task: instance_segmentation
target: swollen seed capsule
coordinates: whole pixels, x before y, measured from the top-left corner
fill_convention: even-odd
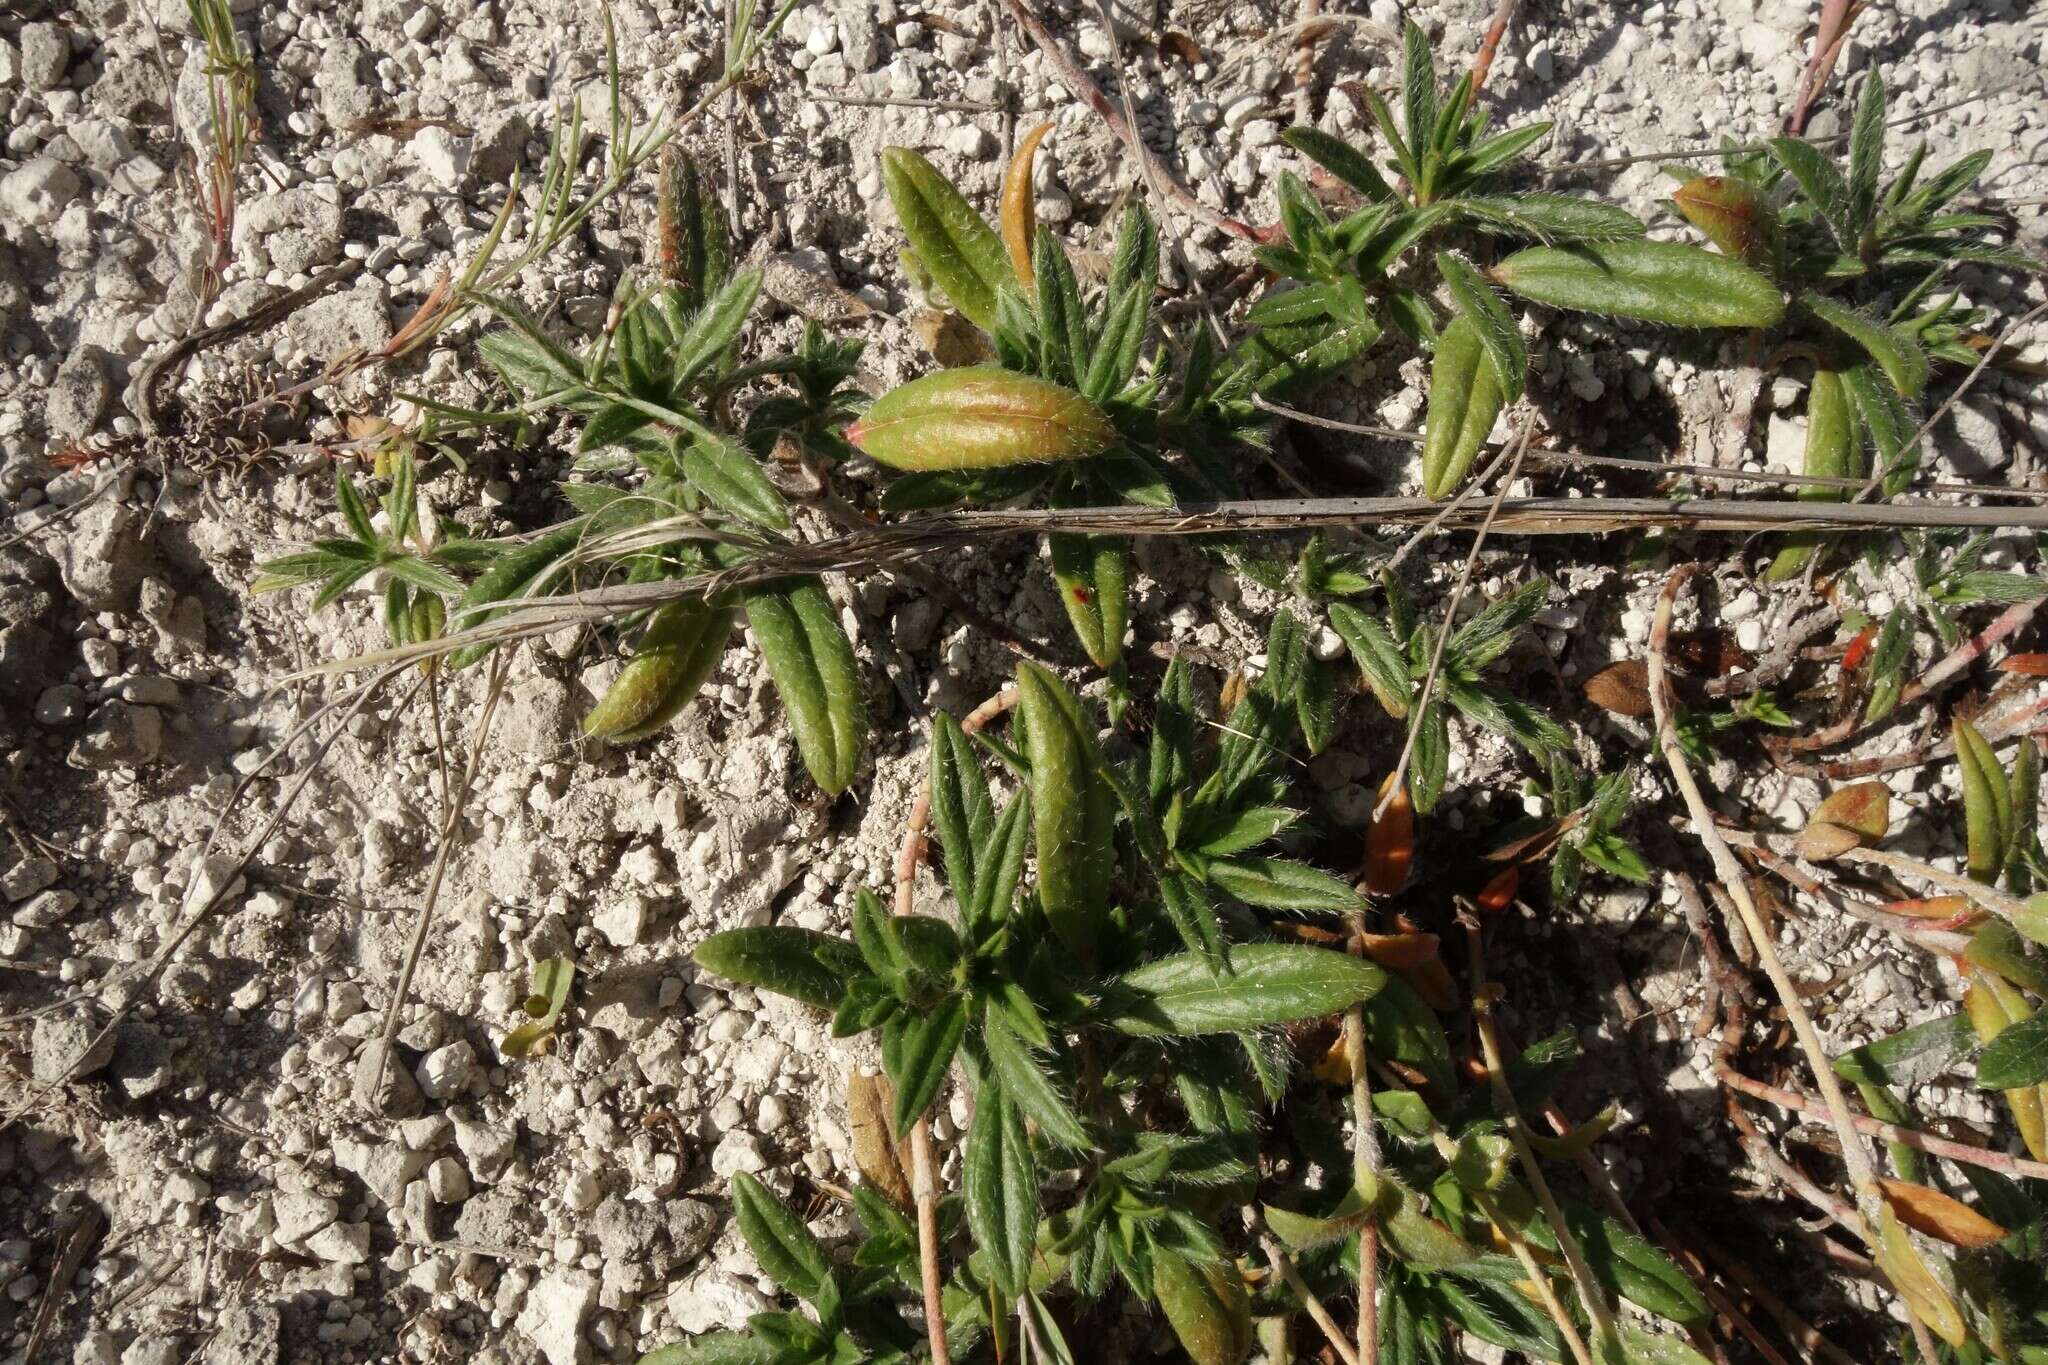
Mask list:
[[[878,399],[861,419],[846,429],[846,438],[880,463],[911,472],[980,469],[1083,458],[1101,453],[1116,440],[1116,431],[1100,408],[1071,389],[991,365],[942,371],[902,386]]]

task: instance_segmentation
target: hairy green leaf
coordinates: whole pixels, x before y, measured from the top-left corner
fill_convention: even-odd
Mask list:
[[[1037,1226],[1037,1174],[1021,1115],[1000,1088],[985,1085],[979,1093],[964,1145],[961,1175],[968,1223],[980,1251],[986,1256],[992,1279],[1006,1300],[1015,1298],[1028,1285]]]
[[[1426,497],[1439,498],[1454,489],[1467,473],[1505,403],[1497,361],[1492,358],[1480,324],[1469,313],[1461,313],[1441,332],[1432,365],[1423,450],[1423,490]]]
[[[1102,759],[1096,743],[1094,722],[1082,705],[1051,672],[1027,661],[1018,668],[1019,710],[1025,729],[1025,751],[1031,767],[1030,785],[1040,900],[1050,924],[1063,943],[1085,963],[1094,962],[1107,913],[1107,895],[1114,854],[1112,836],[1116,807],[1115,796],[1100,773]]]
[[[1680,327],[1768,327],[1781,320],[1786,305],[1776,286],[1758,272],[1726,257],[1683,244],[1641,240],[1572,246],[1527,248],[1498,263],[1491,274],[1496,281],[1522,297],[1556,308],[1621,316]]]
[[[887,147],[880,153],[885,186],[915,254],[955,308],[984,331],[995,330],[998,294],[1015,286],[1015,272],[1000,237],[935,167],[919,153],[903,147]]]
[[[1187,953],[1159,959],[1121,977],[1116,983],[1110,1021],[1120,1031],[1137,1035],[1188,1035],[1233,1032],[1328,1015],[1370,998],[1384,985],[1386,974],[1375,965],[1338,952],[1303,946],[1265,943],[1236,945],[1231,949],[1232,975],[1219,975],[1197,954]]]
[[[866,705],[853,649],[822,580],[814,577],[782,582],[749,591],[744,598],[746,617],[783,701],[790,727],[811,778],[827,793],[837,797],[851,782],[859,764],[867,728]]]
[[[867,973],[860,951],[846,939],[788,925],[766,925],[739,928],[715,934],[700,943],[691,956],[701,968],[738,983],[791,997],[824,1010],[834,1009],[852,980]]]
[[[811,1302],[828,1295],[834,1274],[823,1248],[804,1226],[751,1175],[741,1170],[732,1176],[733,1209],[742,1234],[761,1267],[775,1282],[800,1298]]]

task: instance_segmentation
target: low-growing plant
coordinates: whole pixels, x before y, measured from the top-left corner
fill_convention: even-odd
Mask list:
[[[1156,351],[1148,356],[1159,264],[1157,228],[1142,204],[1125,210],[1101,294],[1088,298],[1070,255],[1053,232],[1035,223],[1032,177],[1042,126],[1022,140],[1004,181],[999,232],[918,152],[894,146],[883,151],[884,182],[908,240],[906,271],[980,332],[988,360],[912,381],[877,400],[846,436],[876,461],[906,473],[885,494],[884,507],[898,510],[1043,496],[1056,508],[1122,501],[1163,507],[1190,493],[1221,494],[1236,487],[1225,454],[1256,433],[1255,417],[1207,331],[1194,331],[1176,375]],[[1120,537],[1062,532],[1049,537],[1053,579],[1075,636],[1096,666],[1112,670],[1120,660],[1128,617],[1130,551]]]
[[[1054,1317],[1082,1316],[1115,1285],[1157,1306],[1199,1365],[1236,1365],[1252,1351],[1256,1320],[1300,1313],[1299,1282],[1333,1298],[1357,1282],[1360,1229],[1376,1226],[1383,1359],[1438,1359],[1457,1330],[1554,1361],[1565,1357],[1555,1320],[1516,1286],[1566,1241],[1592,1270],[1586,1293],[1617,1294],[1682,1324],[1707,1310],[1682,1270],[1615,1220],[1524,1183],[1505,1124],[1546,1099],[1577,1055],[1569,1033],[1507,1060],[1499,1085],[1463,1089],[1442,1022],[1423,992],[1457,1007],[1431,936],[1413,934],[1396,973],[1340,951],[1294,942],[1284,915],[1363,908],[1341,879],[1259,851],[1298,818],[1284,803],[1301,629],[1283,613],[1268,644],[1268,668],[1215,726],[1202,724],[1186,666],[1169,668],[1141,749],[1102,737],[1088,707],[1048,672],[1028,662],[1018,669],[1015,743],[981,738],[941,716],[931,741],[930,812],[955,913],[891,915],[875,895],[858,893],[849,938],[784,925],[731,929],[703,941],[694,956],[711,973],[830,1011],[835,1036],[877,1031],[894,1099],[887,1123],[900,1138],[936,1103],[957,1063],[972,1098],[957,1204],[940,1204],[941,1245],[962,1225],[975,1249],[955,1262],[942,1294],[949,1347],[963,1355],[985,1339],[1001,1359],[1019,1330],[1055,1360],[1071,1359]],[[1262,1175],[1262,1111],[1285,1102],[1300,1158],[1329,1171],[1354,1171],[1329,1083],[1349,1085],[1342,1047],[1303,1079],[1290,1056],[1331,1036],[1314,1023],[1356,1007],[1372,1058],[1413,1081],[1372,1096],[1372,1121],[1392,1143],[1384,1165],[1330,1190]],[[760,1194],[750,1183],[734,1193],[747,1237],[776,1278],[816,1308],[796,1355],[797,1328],[756,1319],[746,1347],[725,1334],[662,1349],[656,1362],[825,1359],[827,1340],[848,1340],[839,1307],[863,1292],[808,1251],[809,1272],[794,1279],[759,1249]],[[918,1251],[905,1213],[865,1185],[851,1196],[867,1233],[853,1264],[891,1272],[905,1294],[920,1283]],[[1253,1238],[1231,1234],[1229,1212],[1255,1201],[1299,1276],[1259,1282],[1245,1270]],[[1529,1138],[1549,1160],[1570,1159],[1606,1130],[1611,1114],[1561,1139]],[[1612,1351],[1657,1349],[1691,1361],[1679,1341],[1616,1327]],[[1009,772],[1014,790],[1000,801],[977,755],[977,742]],[[898,1358],[857,1332],[829,1358]],[[1525,1258],[1486,1250],[1485,1228]]]
[[[1776,321],[1784,306],[1768,281],[1745,267],[1684,246],[1643,241],[1643,224],[1618,207],[1574,196],[1504,192],[1500,184],[1515,161],[1550,130],[1537,122],[1488,136],[1486,113],[1473,108],[1469,73],[1446,95],[1438,88],[1427,38],[1411,21],[1405,28],[1403,74],[1404,123],[1397,123],[1383,96],[1366,88],[1366,98],[1397,175],[1385,175],[1368,154],[1310,126],[1293,127],[1283,137],[1366,201],[1363,207],[1334,223],[1297,176],[1282,176],[1279,205],[1289,244],[1259,249],[1261,264],[1303,287],[1268,294],[1246,316],[1255,331],[1243,346],[1261,392],[1284,397],[1308,391],[1366,352],[1382,336],[1381,312],[1414,346],[1434,353],[1422,464],[1424,493],[1439,498],[1461,484],[1501,411],[1523,392],[1529,359],[1518,325],[1495,286],[1553,307],[1623,316],[1684,327],[1757,326]],[[1426,260],[1403,262],[1410,251],[1454,232],[1539,242],[1485,269],[1457,249],[1433,248]],[[1439,284],[1452,300],[1452,318],[1439,328],[1432,295]]]
[[[740,332],[759,295],[759,270],[732,271],[722,212],[685,158],[673,166],[657,235],[662,279],[646,288],[622,279],[605,331],[572,353],[507,300],[488,294],[484,300],[508,325],[479,342],[483,356],[521,400],[511,412],[527,422],[576,420],[578,467],[591,475],[631,478],[632,484],[576,482],[561,487],[577,514],[517,543],[463,542],[461,565],[482,570],[464,587],[430,556],[407,551],[413,481],[410,452],[403,453],[387,498],[393,531],[377,535],[345,475],[339,491],[356,542],[329,542],[267,566],[262,588],[322,580],[321,606],[362,577],[379,570],[391,580],[394,605],[403,589],[459,598],[448,613],[461,628],[486,623],[518,601],[565,591],[590,577],[616,574],[638,584],[736,567],[754,544],[786,537],[793,527],[788,501],[762,466],[785,435],[817,447],[847,406],[843,380],[857,354],[808,332],[798,355],[738,364]],[[821,578],[804,574],[708,598],[688,597],[640,614],[637,651],[583,723],[591,737],[627,743],[656,733],[687,706],[723,655],[735,620],[743,616],[774,678],[805,766],[820,789],[837,796],[852,781],[865,744],[866,710],[855,654]],[[796,390],[767,398],[743,421],[737,412],[739,390],[753,380],[792,376]],[[509,414],[441,409],[444,417],[496,424]],[[483,658],[491,646],[471,644],[451,654],[458,668]]]
[[[1551,583],[1538,577],[1492,603],[1451,632],[1417,729],[1413,762],[1407,783],[1416,811],[1426,814],[1433,810],[1445,788],[1451,744],[1449,718],[1452,713],[1519,744],[1541,761],[1568,744],[1568,735],[1546,712],[1486,679],[1486,672],[1505,655],[1551,594]],[[1388,715],[1405,720],[1422,700],[1422,690],[1436,646],[1437,634],[1420,618],[1398,581],[1390,576],[1384,582],[1386,605],[1384,620],[1346,599],[1329,603],[1330,624],[1343,639],[1368,688]]]
[[[1761,152],[1729,153],[1721,176],[1702,177],[1687,168],[1668,171],[1681,182],[1672,202],[1725,256],[1763,271],[1792,301],[1772,364],[1802,356],[1813,364],[1803,473],[1839,479],[1870,477],[1887,496],[1903,490],[1919,465],[1913,405],[1926,388],[1935,358],[1969,367],[1979,359],[1970,337],[1987,312],[1961,305],[1959,290],[1928,302],[1959,265],[2038,273],[2043,264],[1992,239],[2000,221],[1992,215],[1952,209],[1988,167],[1992,152],[1976,151],[1923,178],[1928,148],[1923,140],[1888,185],[1882,180],[1887,102],[1882,73],[1872,72],[1862,83],[1853,116],[1846,166],[1811,141],[1778,136]],[[1766,573],[1779,581],[1802,573],[1823,541],[1803,535],[1788,541]],[[1801,497],[1843,501],[1853,489],[1810,485]],[[1921,278],[1900,295],[1896,281],[1916,272]]]

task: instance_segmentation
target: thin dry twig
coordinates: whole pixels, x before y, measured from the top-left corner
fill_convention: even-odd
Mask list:
[[[1498,50],[1518,6],[1518,0],[1499,0],[1494,13],[1476,56],[1472,69],[1472,88],[1476,96],[1485,86]]]
[[[1272,1236],[1261,1234],[1260,1245],[1275,1273],[1303,1303],[1311,1317],[1322,1330],[1328,1343],[1345,1365],[1361,1365],[1360,1360],[1341,1328],[1317,1295],[1301,1276],[1286,1253]]]
[[[1910,1147],[1929,1155],[1998,1172],[2014,1178],[2048,1179],[2048,1163],[2015,1156],[2002,1151],[1961,1142],[1888,1122],[1860,1113],[1851,1113],[1852,1122],[1861,1133]],[[1728,1087],[1787,1110],[1822,1117],[1827,1115],[1827,1106],[1816,1098],[1761,1082],[1736,1070],[1726,1059],[1716,1059],[1716,1076]]]
[[[1354,1127],[1354,1183],[1361,1191],[1377,1189],[1383,1162],[1371,1100],[1370,1077],[1362,1008],[1356,1005],[1345,1012],[1343,1032],[1351,1074],[1351,1097]],[[1357,1330],[1357,1355],[1362,1365],[1378,1365],[1379,1341],[1377,1291],[1379,1238],[1376,1217],[1368,1216],[1359,1229],[1359,1316]]]
[[[1851,1180],[1861,1202],[1872,1206],[1877,1198],[1875,1168],[1850,1119],[1850,1111],[1809,1012],[1783,963],[1751,897],[1742,870],[1721,833],[1678,739],[1671,711],[1666,653],[1676,596],[1700,566],[1684,564],[1673,570],[1658,600],[1648,650],[1648,679],[1658,744],[1690,814],[1695,833],[1708,852],[1725,891],[1734,902],[1830,1108]],[[1875,1245],[1869,1224],[1857,1217],[1866,1245]]]
[[[1690,1222],[1683,1222],[1679,1226],[1687,1246],[1696,1246],[1773,1318],[1805,1357],[1824,1360],[1830,1365],[1859,1365],[1791,1309],[1741,1260],[1732,1256]],[[1760,1349],[1769,1349],[1761,1342],[1756,1342]]]
[[[443,783],[444,808],[434,861],[398,979],[386,1007],[379,1035],[378,1051],[367,1089],[358,1091],[357,1102],[373,1106],[382,1089],[402,1011],[408,997],[460,829],[463,813],[474,784],[502,691],[507,652],[494,653],[483,706],[461,776],[452,794]],[[437,722],[437,749],[441,748]]]

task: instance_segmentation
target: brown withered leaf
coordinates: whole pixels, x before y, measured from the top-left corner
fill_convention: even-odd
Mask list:
[[[1868,781],[1837,789],[1822,801],[1800,835],[1794,849],[1801,858],[1817,862],[1828,861],[1851,849],[1881,842],[1889,828],[1890,791],[1882,782]]]
[[[1887,1204],[1907,1226],[1928,1236],[1966,1250],[1974,1250],[1996,1244],[2007,1235],[2007,1229],[1955,1198],[1925,1186],[1889,1178],[1879,1178],[1880,1190]]]
[[[913,316],[911,322],[913,328],[936,360],[946,369],[977,365],[994,359],[994,353],[986,337],[962,316],[952,311],[924,310]]]
[[[1193,38],[1186,33],[1175,30],[1167,30],[1161,36],[1158,44],[1162,53],[1178,59],[1191,68],[1206,61],[1203,51]]]
[[[1611,713],[1632,718],[1647,718],[1653,714],[1647,666],[1644,661],[1631,659],[1614,662],[1588,678],[1583,686],[1584,693],[1590,701]]]
[[[1493,849],[1482,855],[1485,861],[1500,863],[1519,863],[1540,861],[1554,852],[1561,839],[1582,822],[1588,808],[1582,807],[1559,820],[1546,825],[1529,834],[1512,840]]]
[[[894,1105],[894,1087],[884,1074],[864,1075],[857,1067],[849,1071],[846,1095],[850,1119],[852,1147],[856,1165],[866,1181],[900,1209],[907,1212],[914,1207],[907,1155],[891,1137],[887,1119]]]
[[[1927,898],[1902,899],[1885,902],[1880,908],[1890,913],[1935,921],[1951,921],[1972,911],[1974,904],[1966,895],[1943,895]]]
[[[1434,934],[1408,932],[1397,934],[1364,934],[1360,936],[1364,955],[1378,965],[1399,975],[1433,1009],[1446,1012],[1456,1009],[1461,1000],[1456,985],[1441,957],[1439,938]]]

